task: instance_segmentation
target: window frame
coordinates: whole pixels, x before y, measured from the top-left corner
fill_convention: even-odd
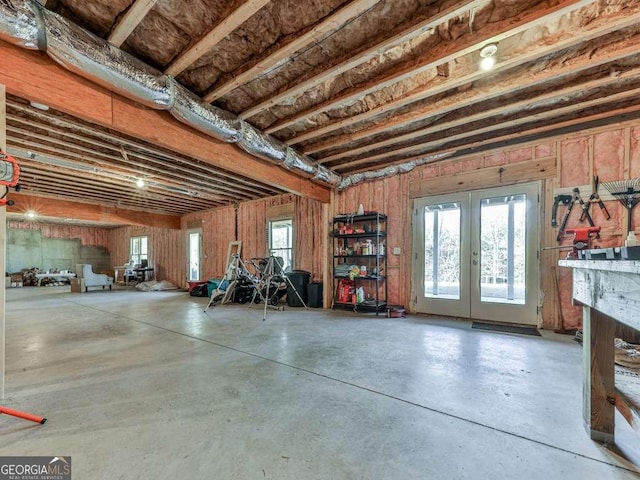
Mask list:
[[[129,256],[130,260],[133,260],[135,265],[141,265],[142,260],[148,260],[149,256],[149,248],[148,235],[141,235],[137,236],[130,236],[130,245]],[[136,240],[139,246],[139,252],[134,252],[134,244]],[[142,246],[144,242],[145,252],[143,252]]]
[[[293,216],[288,215],[274,218],[269,218],[267,221],[267,255],[283,257],[284,261],[284,266],[282,267],[286,270],[293,270],[295,265],[295,224]],[[290,234],[288,240],[289,247],[279,248],[273,248],[273,235],[274,225],[282,222],[290,222]],[[290,256],[282,255],[283,252],[288,252]]]

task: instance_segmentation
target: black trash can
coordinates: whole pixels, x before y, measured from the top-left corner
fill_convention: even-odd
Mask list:
[[[323,308],[323,284],[320,282],[312,282],[307,285],[307,293],[308,299],[307,306],[313,308]]]
[[[292,288],[292,284],[304,303],[306,304],[308,300],[307,291],[307,283],[308,285],[312,274],[306,271],[299,270],[294,270],[285,274],[291,282],[287,284],[287,305],[293,307],[302,307],[304,306]]]

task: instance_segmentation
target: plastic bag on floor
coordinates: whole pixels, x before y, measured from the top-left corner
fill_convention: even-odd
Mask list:
[[[136,284],[136,289],[143,291],[156,291],[173,290],[177,289],[176,285],[172,284],[172,283],[165,280],[159,282],[154,280],[151,281],[143,282]]]

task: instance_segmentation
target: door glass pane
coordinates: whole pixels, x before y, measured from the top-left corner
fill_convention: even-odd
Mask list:
[[[458,202],[426,206],[424,210],[425,240],[424,296],[429,297],[458,300],[460,296],[460,229],[461,209]]]
[[[482,302],[520,304],[525,304],[526,278],[526,244],[525,240],[526,226],[526,195],[520,194],[481,199],[480,258],[476,258],[478,252],[472,252],[472,263],[480,261],[480,296]]]
[[[199,266],[200,258],[200,233],[189,233],[189,281],[198,281],[200,278],[200,270]]]

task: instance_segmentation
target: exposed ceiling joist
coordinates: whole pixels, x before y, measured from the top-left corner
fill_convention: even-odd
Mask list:
[[[319,85],[329,79],[365,63],[386,52],[390,49],[407,42],[452,19],[462,15],[472,9],[485,3],[489,0],[465,0],[446,9],[434,16],[418,23],[389,38],[384,40],[362,52],[360,52],[344,61],[325,70],[302,82],[282,91],[255,105],[240,114],[242,118],[247,119],[273,106],[277,105],[286,99],[288,101],[300,94]],[[277,130],[266,129],[269,134]]]
[[[321,145],[314,146],[314,151],[321,151],[331,148],[345,147],[343,152],[320,156],[319,163],[325,163],[371,151],[375,149],[403,142],[413,137],[419,132],[424,134],[446,128],[448,124],[437,122],[431,127],[412,131],[406,134],[395,135],[389,139],[371,142],[356,148],[346,146],[347,143],[363,140],[369,137],[383,133],[391,133],[396,129],[407,126],[422,118],[437,117],[459,110],[465,109],[490,100],[497,100],[501,97],[530,91],[546,82],[557,81],[631,56],[638,56],[637,47],[631,47],[610,54],[605,50],[598,50],[594,56],[589,56],[581,62],[570,65],[563,64],[554,68],[545,69],[529,81],[523,83],[521,79],[503,80],[490,87],[469,92],[462,92],[449,96],[442,100],[417,111],[412,111],[410,115],[395,117],[375,127],[335,138]],[[538,100],[535,96],[524,101],[502,105],[490,110],[484,110],[477,114],[464,117],[466,121],[483,115],[487,116],[502,110],[508,110],[518,107],[522,108]],[[639,73],[634,69],[619,75],[610,75],[590,83],[594,85],[609,83],[613,84],[626,77]],[[559,97],[558,91],[552,88],[548,98]],[[559,90],[565,92],[575,91],[576,87]],[[590,88],[588,84],[581,84],[577,88]]]
[[[189,67],[221,41],[245,22],[258,11],[272,0],[247,0],[220,22],[217,26],[176,58],[164,72],[169,75],[177,76]]]
[[[111,32],[108,37],[108,41],[119,48],[152,8],[154,7],[158,0],[135,0],[123,16],[119,20]]]
[[[216,186],[222,189],[229,188],[237,193],[246,194],[254,198],[264,195],[274,195],[282,192],[277,189],[265,184],[234,175],[219,169],[215,169],[205,164],[199,164],[194,172],[193,160],[120,135],[116,135],[100,129],[44,112],[30,108],[26,105],[21,104],[8,100],[9,112],[8,117],[11,122],[16,122],[45,130],[55,135],[59,135],[73,139],[80,143],[88,143],[104,148],[111,147],[120,152],[123,148],[140,158],[163,165],[169,171],[178,170],[189,176],[201,177],[210,183],[215,182]],[[14,111],[24,114],[24,118],[19,117],[11,112]]]
[[[304,34],[299,36],[275,51],[260,60],[254,65],[241,73],[234,74],[234,78],[228,82],[214,88],[203,97],[206,102],[212,102],[234,89],[249,82],[258,76],[266,73],[292,58],[295,53],[312,44],[321,40],[350,20],[362,14],[377,4],[381,0],[352,0],[351,2],[320,22]]]
[[[463,139],[493,132],[507,127],[512,128],[529,123],[544,121],[548,125],[554,123],[553,118],[583,110],[622,100],[627,101],[637,98],[640,93],[640,87],[631,90],[577,104],[553,109],[545,112],[525,116],[516,120],[510,119],[491,124],[479,129],[475,129],[454,135],[449,135],[440,139],[421,143],[356,160],[338,164],[335,169],[342,170],[365,164],[375,164],[377,161],[403,155],[411,156],[418,155],[418,151],[434,148]],[[581,116],[577,116],[573,122],[577,124],[585,121]],[[431,151],[419,153],[431,155]]]
[[[300,177],[276,165],[255,159],[231,145],[216,141],[179,123],[166,112],[143,109],[135,104],[86,81],[63,69],[41,54],[0,42],[0,55],[4,61],[0,63],[0,73],[9,93],[24,98],[40,102],[66,113],[196,159],[208,164],[273,186],[288,192],[310,197],[325,203],[329,201],[330,188]]]
[[[429,55],[426,59],[416,64],[412,62],[402,66],[397,70],[383,77],[351,90],[344,94],[335,97],[303,114],[306,118],[350,103],[382,89],[448,63],[478,50],[483,45],[497,42],[553,20],[592,3],[597,0],[568,0],[552,7],[538,9],[515,22],[500,25],[496,28],[492,23],[471,35],[464,37],[445,46],[434,56]],[[293,145],[319,136],[335,129],[333,123],[327,126],[310,131],[286,140],[287,144]]]

